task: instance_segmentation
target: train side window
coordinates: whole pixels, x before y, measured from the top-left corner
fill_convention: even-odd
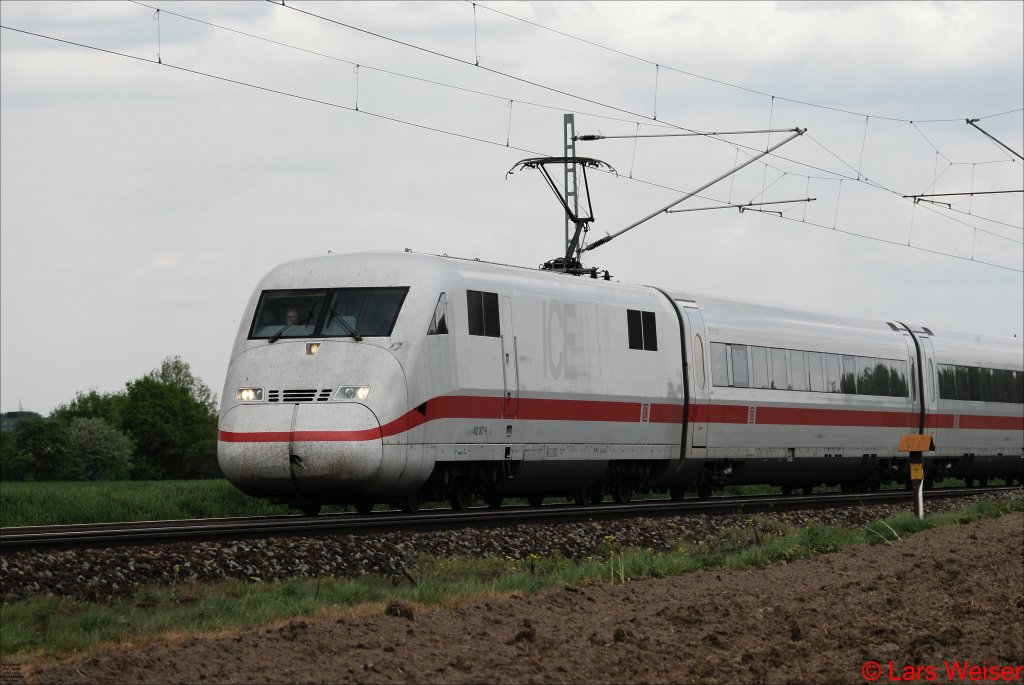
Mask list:
[[[841,357],[837,354],[825,354],[826,380],[826,392],[835,393],[839,393],[841,385]]]
[[[657,351],[656,317],[654,312],[634,310],[627,310],[627,324],[629,349]]]
[[[907,379],[907,362],[902,360],[888,360],[889,368],[889,395],[895,397],[901,397],[906,398],[909,394]]]
[[[771,362],[772,376],[771,387],[774,389],[785,390],[789,389],[786,355],[786,350],[778,348],[771,348]]]
[[[442,292],[439,298],[432,317],[428,330],[428,335],[439,335],[448,334],[446,310],[446,294]]]
[[[657,343],[656,316],[654,312],[642,311],[642,327],[644,339],[644,349],[650,351],[658,351]]]
[[[806,359],[805,351],[791,350],[790,353],[792,389],[798,391],[806,391],[809,389]]]
[[[701,336],[696,334],[694,341],[694,362],[696,369],[696,378],[698,391],[704,391],[706,380],[705,373],[704,354]]]
[[[842,374],[840,384],[840,392],[847,394],[857,394],[857,357],[849,355],[843,355],[842,360]]]
[[[748,372],[747,346],[734,344],[731,346],[733,377],[733,387],[749,387]]]
[[[967,399],[971,401],[981,401],[981,385],[980,381],[981,377],[981,370],[977,367],[966,367],[968,376],[968,395]]]
[[[964,366],[955,366],[956,384],[956,392],[955,399],[960,400],[968,400],[970,395],[969,388],[969,376],[968,367]]]
[[[500,337],[500,319],[498,307],[498,298],[496,293],[467,290],[467,304],[470,335],[493,337]]]
[[[824,386],[823,354],[818,352],[808,352],[807,355],[809,382],[809,389],[814,392],[824,392]]]
[[[760,346],[750,346],[751,358],[751,387],[762,389],[770,388],[769,377],[768,349]]]
[[[729,387],[728,373],[727,350],[724,343],[711,342],[711,360],[712,382],[715,387]]]

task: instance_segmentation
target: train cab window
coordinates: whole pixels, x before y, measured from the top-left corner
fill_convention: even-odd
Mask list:
[[[432,317],[428,330],[427,335],[440,335],[448,333],[446,310],[446,294],[442,292],[439,298]]]
[[[751,360],[750,374],[751,386],[752,388],[766,389],[770,387],[769,376],[768,348],[757,346],[750,346]]]
[[[656,316],[654,312],[633,310],[627,310],[627,325],[629,349],[657,351]]]
[[[324,321],[321,336],[342,336],[383,337],[390,336],[408,288],[346,288],[333,291],[329,306]]]
[[[324,303],[328,295],[328,290],[272,290],[262,292],[250,330],[249,338],[253,339],[278,337],[283,338],[309,337],[314,334],[324,308]]]
[[[726,344],[714,342],[711,345],[711,360],[712,382],[715,387],[729,387],[727,352]]]
[[[498,297],[496,293],[467,290],[467,304],[469,328],[469,334],[475,336],[500,337],[500,318]]]
[[[749,388],[747,349],[746,345],[731,345],[733,387]]]
[[[408,289],[407,287],[389,287],[385,288],[357,288],[302,290],[265,290],[261,295],[250,330],[249,339],[268,339],[272,341],[284,338],[390,336]]]

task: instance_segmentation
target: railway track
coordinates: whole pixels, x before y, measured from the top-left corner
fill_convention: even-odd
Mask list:
[[[361,534],[402,530],[415,531],[504,526],[527,523],[554,523],[585,520],[608,520],[634,517],[703,514],[753,513],[906,502],[908,511],[912,508],[912,494],[905,490],[886,490],[868,493],[831,493],[804,495],[763,495],[743,497],[716,497],[704,500],[654,500],[620,505],[607,503],[589,506],[552,504],[539,507],[511,506],[496,509],[475,508],[461,513],[445,509],[427,510],[414,514],[398,512],[378,512],[364,515],[349,513],[327,514],[316,517],[290,516],[105,523],[56,526],[10,527],[0,529],[0,553],[48,549],[153,545],[158,543],[288,536],[315,536],[355,533]],[[941,499],[1015,490],[1013,486],[995,487],[943,488],[926,491],[925,502]]]

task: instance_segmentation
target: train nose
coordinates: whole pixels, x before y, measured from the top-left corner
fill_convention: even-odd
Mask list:
[[[381,465],[383,453],[380,424],[370,408],[358,403],[325,404],[304,404],[235,406],[221,418],[218,445],[218,462],[226,478],[242,490],[256,494],[264,492],[336,490],[357,485],[375,476]]]

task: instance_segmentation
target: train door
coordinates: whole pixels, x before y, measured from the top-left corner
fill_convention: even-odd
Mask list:
[[[503,402],[503,418],[515,418],[518,412],[519,390],[518,358],[517,353],[517,340],[514,334],[511,299],[503,296],[501,311],[501,340],[504,389]]]
[[[708,344],[702,315],[698,309],[691,307],[683,307],[688,325],[687,338],[683,345],[689,369],[688,380],[691,388],[690,405],[688,416],[692,447],[703,448],[707,446],[709,390],[709,375],[707,370]]]
[[[931,339],[925,335],[917,334],[921,344],[923,354],[920,360],[922,380],[922,387],[924,427],[924,433],[932,435],[935,446],[941,445],[937,430],[938,426],[937,417],[938,413],[937,398],[938,393],[937,378],[937,370],[935,360],[935,355]]]

